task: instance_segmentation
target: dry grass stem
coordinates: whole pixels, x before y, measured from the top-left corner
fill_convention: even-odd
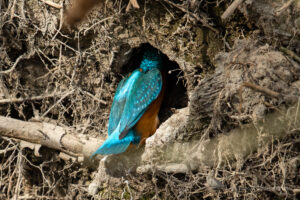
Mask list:
[[[39,0],[50,6],[58,9],[62,9],[63,6],[59,4],[52,2],[54,1],[46,0]]]

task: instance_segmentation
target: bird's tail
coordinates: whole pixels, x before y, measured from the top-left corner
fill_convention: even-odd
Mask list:
[[[138,144],[140,140],[140,136],[137,136],[135,132],[131,129],[132,130],[129,130],[127,134],[124,138],[120,139],[119,140],[119,135],[118,131],[114,131],[96,151],[91,157],[95,156],[97,154],[107,155],[112,154],[119,154],[125,152],[128,147],[129,147],[130,143]]]

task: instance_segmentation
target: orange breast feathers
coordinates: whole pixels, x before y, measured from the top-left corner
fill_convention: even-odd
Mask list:
[[[139,145],[143,144],[148,137],[154,134],[159,124],[159,120],[158,115],[163,98],[165,90],[165,82],[164,73],[163,76],[163,84],[162,89],[158,97],[151,103],[146,111],[141,118],[137,123],[134,128],[136,132],[141,138],[140,143]]]

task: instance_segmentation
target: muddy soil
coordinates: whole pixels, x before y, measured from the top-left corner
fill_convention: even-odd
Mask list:
[[[152,46],[164,53],[164,65],[167,71],[167,90],[159,116],[160,126],[156,133],[136,152],[110,158],[98,168],[99,160],[80,160],[48,147],[32,145],[18,139],[4,136],[0,127],[0,199],[296,199],[300,198],[300,53],[300,0],[255,0],[235,1],[211,0],[207,1],[193,0],[174,1],[170,0],[126,0],[100,1],[96,4],[91,1],[73,0],[40,0],[14,1],[0,0],[0,116],[25,121],[41,121],[72,129],[74,135],[83,135],[87,138],[102,138],[106,136],[110,108],[118,82],[139,65],[144,50]],[[224,18],[223,13],[232,8],[232,14]],[[231,6],[240,1],[237,7]]]

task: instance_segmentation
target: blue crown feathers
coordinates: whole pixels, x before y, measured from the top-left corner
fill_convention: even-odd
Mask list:
[[[143,59],[141,63],[140,68],[142,68],[143,71],[148,71],[154,68],[160,68],[162,63],[163,57],[162,55],[157,49],[153,48],[149,48],[144,52]]]

